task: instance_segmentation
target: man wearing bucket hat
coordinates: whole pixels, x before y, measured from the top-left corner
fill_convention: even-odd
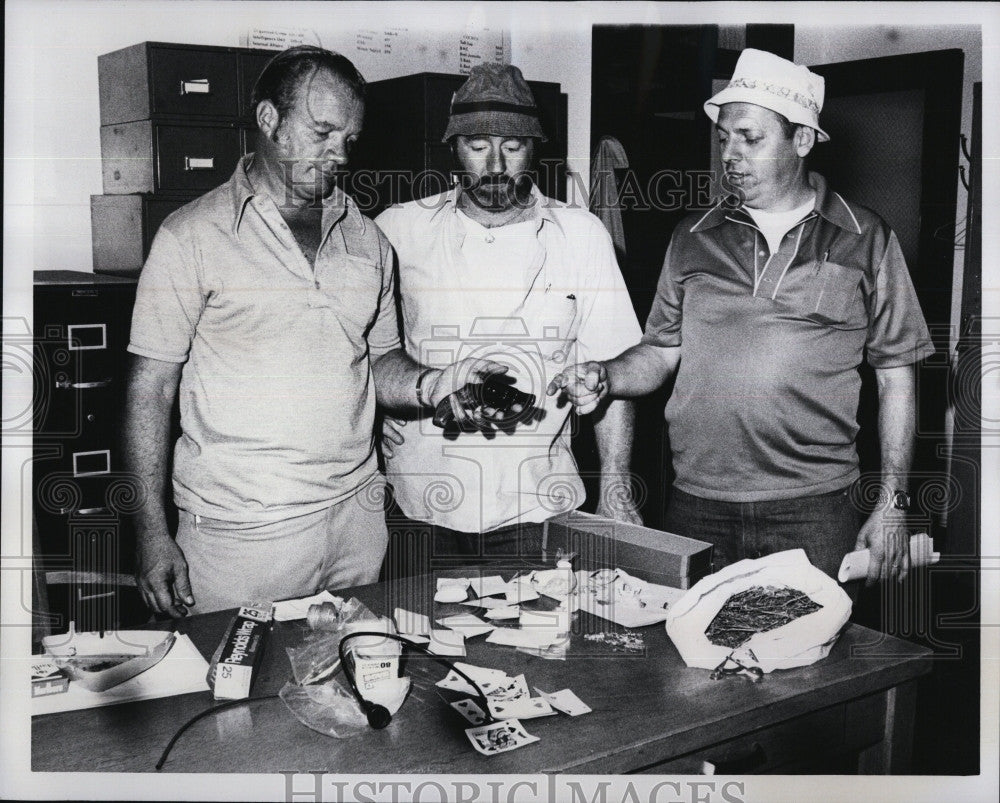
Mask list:
[[[824,97],[824,78],[773,54],[748,48],[741,54],[730,84],[703,105],[718,134],[727,197],[706,213],[686,217],[673,234],[642,343],[610,361],[575,365],[555,379],[548,392],[563,392],[584,413],[607,395],[625,397],[647,394],[677,374],[666,410],[676,478],[666,519],[669,530],[714,542],[717,568],[737,560],[802,546],[814,565],[834,576],[845,553],[867,546],[872,554],[868,582],[905,577],[909,565],[905,516],[915,428],[914,363],[934,352],[896,236],[876,213],[840,197],[819,174],[806,170],[805,158],[816,143],[830,139],[818,123]],[[878,508],[862,525],[851,493],[860,474],[855,443],[860,385],[858,367],[865,357],[877,376],[882,474]]]
[[[387,476],[401,511],[410,519],[434,525],[434,555],[526,553],[530,548],[519,541],[519,524],[539,521],[583,503],[583,485],[570,449],[569,407],[545,396],[546,383],[568,362],[611,357],[640,340],[640,330],[606,230],[594,215],[542,196],[530,178],[535,142],[546,139],[530,87],[515,65],[478,64],[453,97],[444,141],[451,146],[461,179],[449,192],[388,208],[376,221],[397,251],[405,349],[415,359],[430,365],[460,355],[480,355],[507,365],[518,390],[535,396],[536,406],[494,431],[443,432],[431,423],[432,409],[412,421],[386,424]],[[631,402],[617,400],[601,406],[594,426],[601,467],[599,513],[639,521],[628,480],[633,418]]]

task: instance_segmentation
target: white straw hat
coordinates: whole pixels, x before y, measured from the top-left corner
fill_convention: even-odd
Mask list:
[[[704,110],[713,122],[717,122],[721,106],[728,103],[743,102],[758,105],[781,114],[791,122],[815,128],[819,142],[829,141],[829,135],[819,127],[819,114],[823,106],[825,91],[825,79],[805,67],[768,52],[750,48],[742,51],[737,62],[733,76],[727,86],[704,104]]]

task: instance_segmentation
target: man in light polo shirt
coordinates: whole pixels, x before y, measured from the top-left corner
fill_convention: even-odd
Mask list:
[[[536,396],[536,409],[511,426],[490,432],[459,432],[450,440],[431,423],[430,410],[397,429],[388,423],[387,474],[397,503],[407,518],[433,526],[433,556],[535,554],[537,544],[526,543],[524,525],[582,505],[585,491],[570,448],[570,408],[544,396],[547,383],[563,366],[584,359],[610,357],[639,341],[641,334],[607,231],[594,215],[543,196],[529,178],[536,142],[544,138],[533,94],[517,66],[485,64],[476,66],[454,96],[444,140],[451,146],[462,180],[452,191],[389,208],[376,219],[397,252],[405,350],[415,359],[435,366],[461,355],[480,355],[507,365],[518,389]],[[628,521],[640,521],[628,484],[633,431],[631,402],[616,400],[601,406],[594,429],[601,470],[598,512]],[[402,540],[415,529],[401,522]]]
[[[667,529],[714,543],[717,568],[740,559],[802,546],[813,564],[834,577],[844,555],[855,548],[870,547],[872,558],[867,582],[905,577],[909,564],[905,520],[915,427],[914,363],[934,351],[895,235],[877,214],[839,196],[818,173],[807,172],[804,160],[816,142],[829,139],[818,123],[824,95],[824,79],[805,68],[766,52],[744,50],[729,85],[704,105],[716,127],[729,197],[708,212],[687,217],[674,231],[642,343],[609,361],[574,366],[555,379],[548,392],[563,391],[584,414],[606,395],[627,397],[650,393],[676,372],[676,382],[666,410],[676,478],[667,515]],[[876,373],[878,390],[883,499],[863,525],[848,491],[859,475],[855,443],[860,385],[858,369],[865,357]]]
[[[437,403],[476,373],[503,369],[473,361],[426,371],[399,349],[390,246],[379,230],[335,184],[362,127],[365,83],[349,59],[306,45],[278,54],[262,72],[253,97],[259,131],[256,152],[242,159],[230,181],[172,214],[158,231],[139,283],[129,348],[134,356],[128,385],[126,456],[132,470],[146,484],[146,499],[137,517],[138,583],[151,610],[172,616],[300,595],[377,580],[387,538],[373,432],[376,399],[391,410]],[[170,414],[179,390],[181,434],[173,450],[173,493],[180,516],[175,540],[167,528],[163,496],[170,459]]]

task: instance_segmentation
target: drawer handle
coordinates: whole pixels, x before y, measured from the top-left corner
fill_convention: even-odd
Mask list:
[[[57,380],[55,384],[57,389],[74,389],[72,390],[103,388],[110,386],[113,381],[112,377],[106,379],[84,382],[72,382],[68,380]]]
[[[184,171],[205,170],[214,170],[214,157],[196,157],[184,156]]]
[[[180,86],[180,95],[200,94],[203,95],[211,94],[211,91],[209,79],[205,78],[201,79],[194,79],[187,81],[181,81]]]
[[[110,515],[111,511],[106,507],[95,507],[93,508],[80,508],[75,511],[75,515],[84,516],[106,515]]]
[[[702,773],[708,775],[722,775],[743,774],[752,772],[762,766],[768,761],[765,750],[758,742],[754,742],[749,752],[745,755],[725,760],[716,761],[704,760],[702,767]]]

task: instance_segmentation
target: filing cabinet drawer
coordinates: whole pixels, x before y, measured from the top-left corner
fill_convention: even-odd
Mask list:
[[[103,183],[105,193],[113,194],[153,192],[205,192],[221,184],[231,176],[241,152],[241,135],[235,125],[193,125],[169,124],[146,120],[130,123],[101,127]]]
[[[102,55],[98,59],[101,125],[109,125],[162,118],[236,120],[242,117],[251,119],[249,99],[253,85],[261,70],[275,51],[145,42]]]
[[[150,52],[149,75],[150,79],[151,115],[168,115],[224,117],[238,116],[239,110],[236,56],[232,53],[174,48],[153,48]]]
[[[100,273],[126,275],[138,275],[145,261],[157,230],[169,214],[192,200],[194,196],[167,197],[148,194],[129,194],[125,195],[91,195],[91,213],[94,271]]]

